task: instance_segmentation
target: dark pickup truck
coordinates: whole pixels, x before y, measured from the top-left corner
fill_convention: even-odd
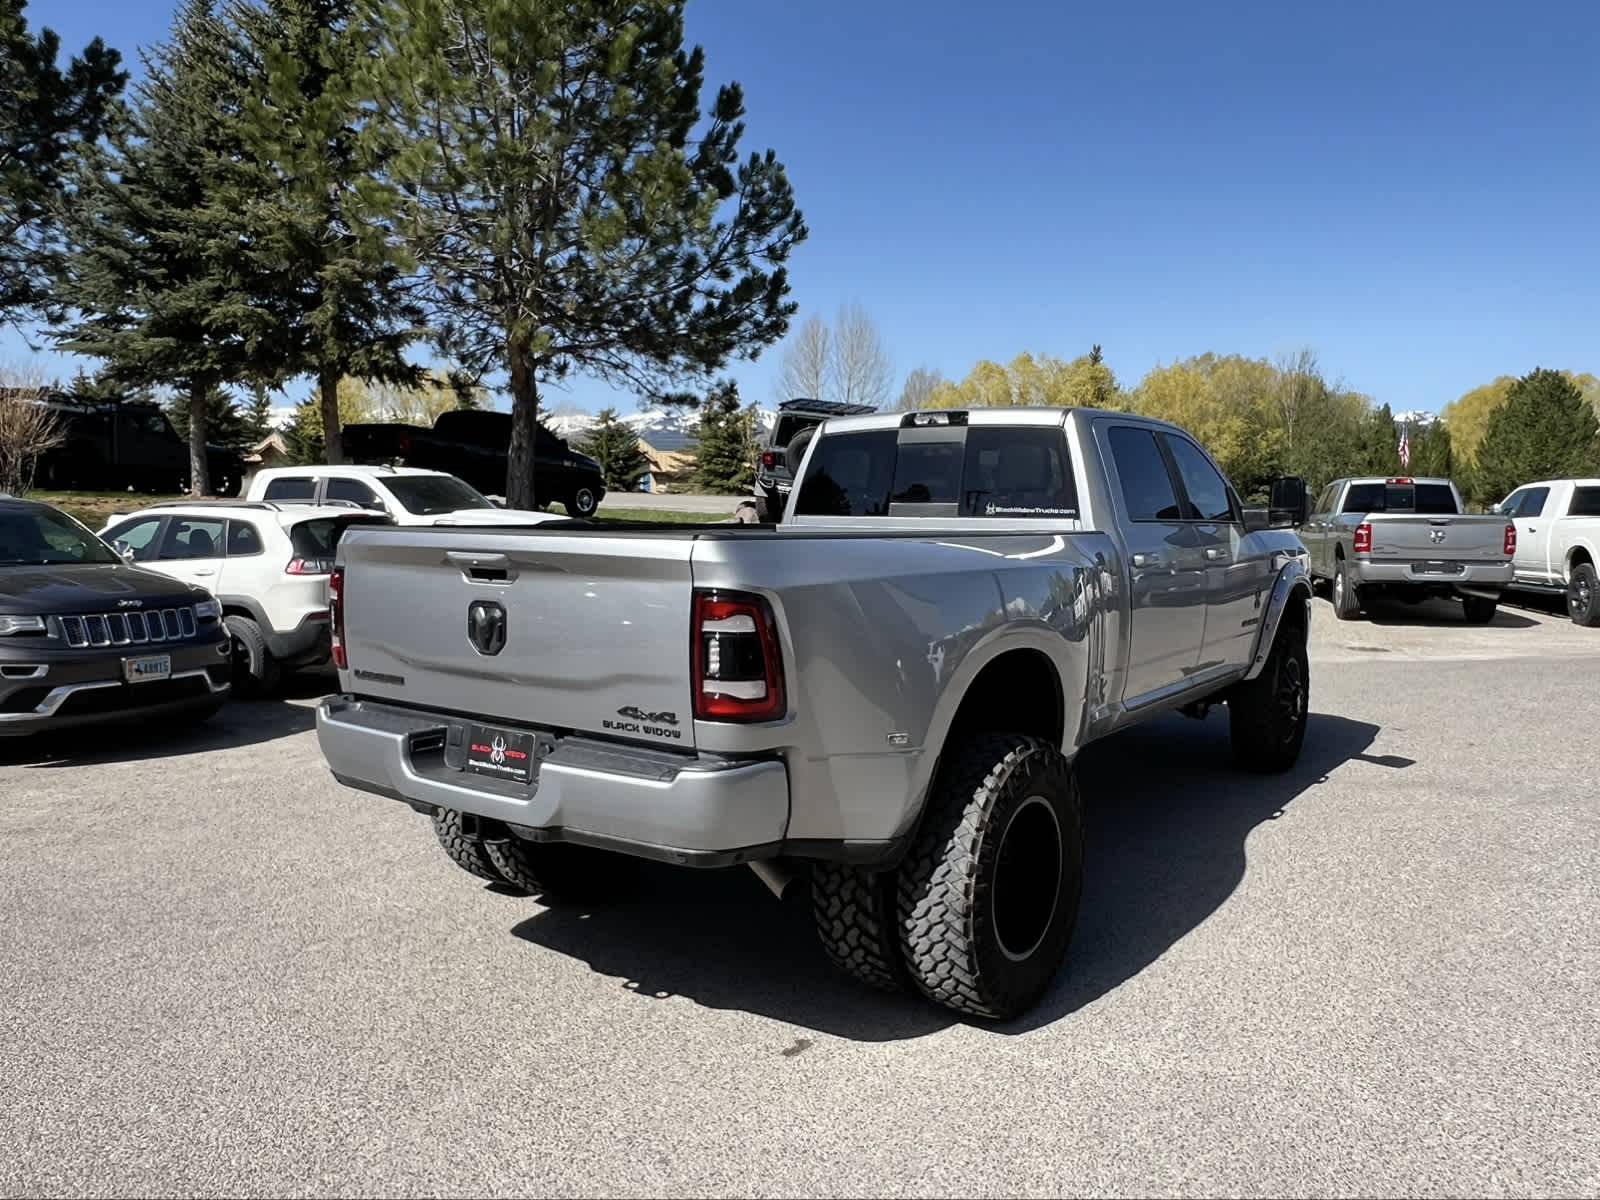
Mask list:
[[[36,401],[52,411],[64,436],[61,442],[41,456],[35,471],[40,486],[55,489],[131,490],[148,493],[180,493],[189,491],[190,455],[188,439],[179,433],[159,406],[147,402],[102,401],[49,391]],[[212,443],[207,446],[208,469],[212,493],[233,498],[239,494],[244,472],[242,456],[227,447]]]
[[[431,428],[401,423],[353,423],[343,430],[345,454],[355,463],[391,463],[446,472],[456,476],[486,495],[505,495],[512,415],[501,411],[460,409],[443,412]],[[571,516],[591,517],[606,493],[604,474],[599,462],[572,450],[565,441],[541,425],[536,426],[535,493],[538,504],[560,501]]]

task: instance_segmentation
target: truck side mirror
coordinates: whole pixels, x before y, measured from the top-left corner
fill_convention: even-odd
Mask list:
[[[1269,506],[1273,525],[1277,527],[1298,527],[1304,524],[1309,515],[1310,495],[1306,480],[1302,477],[1280,477],[1274,479],[1271,485]]]

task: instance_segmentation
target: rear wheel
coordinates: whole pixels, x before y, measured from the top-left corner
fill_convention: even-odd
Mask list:
[[[1492,620],[1497,610],[1497,600],[1474,595],[1466,595],[1462,597],[1463,613],[1467,623],[1486,624]]]
[[[513,836],[486,840],[484,844],[489,860],[507,882],[547,901],[605,899],[620,891],[635,878],[638,862],[629,856],[564,842],[537,842]]]
[[[477,877],[491,882],[503,884],[507,882],[506,878],[495,866],[488,854],[476,818],[471,818],[453,809],[439,808],[434,811],[432,823],[437,839],[447,855],[458,867]]]
[[[1566,598],[1570,617],[1575,624],[1592,627],[1600,624],[1600,577],[1591,563],[1580,563],[1573,568],[1568,584]]]
[[[811,869],[811,894],[813,917],[819,939],[833,964],[871,987],[887,991],[898,990],[907,976],[896,929],[896,899],[893,873],[871,873],[862,869],[841,864],[818,862]]]
[[[1350,581],[1345,560],[1341,557],[1336,560],[1331,596],[1332,604],[1336,617],[1341,620],[1353,620],[1359,616],[1361,609],[1361,601],[1358,588]]]
[[[239,615],[229,615],[224,619],[232,641],[233,680],[234,690],[243,698],[268,694],[276,687],[281,673],[279,665],[269,652],[259,624],[250,617]]]
[[[912,848],[899,870],[897,915],[903,955],[914,986],[938,1004],[975,1017],[1004,1021],[1021,1015],[1039,1000],[1061,969],[1076,922],[1082,887],[1083,849],[1079,794],[1070,762],[1048,741],[1020,735],[982,734],[955,750],[940,774]]]
[[[585,518],[592,516],[598,508],[598,497],[594,489],[586,485],[579,485],[563,503],[570,516]]]

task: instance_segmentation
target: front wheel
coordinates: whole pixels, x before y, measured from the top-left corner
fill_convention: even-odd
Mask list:
[[[1580,563],[1573,568],[1567,589],[1567,604],[1570,617],[1575,624],[1590,627],[1600,625],[1600,577],[1591,563]]]
[[[585,518],[593,516],[598,506],[598,497],[594,489],[587,486],[578,486],[563,503],[570,516]]]
[[[899,872],[897,916],[903,957],[912,981],[924,995],[951,1010],[993,1021],[1020,1016],[1039,1000],[1062,967],[1076,923],[1083,882],[1083,841],[1079,792],[1071,764],[1050,742],[1022,735],[983,734],[954,751],[936,783],[920,830]]]
[[[1466,595],[1462,597],[1463,612],[1466,622],[1474,624],[1486,624],[1492,620],[1497,610],[1497,600],[1474,595]]]
[[[1279,773],[1292,767],[1299,757],[1308,721],[1309,701],[1309,663],[1303,630],[1299,626],[1281,625],[1263,671],[1252,681],[1238,685],[1228,699],[1231,744],[1236,763],[1245,769],[1263,773]]]

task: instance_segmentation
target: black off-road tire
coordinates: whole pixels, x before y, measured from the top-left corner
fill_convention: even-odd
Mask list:
[[[1487,624],[1494,618],[1498,604],[1498,600],[1472,595],[1463,595],[1462,600],[1463,615],[1466,621],[1473,624]]]
[[[898,920],[902,951],[913,986],[939,1005],[976,1018],[1005,1022],[1024,1013],[1042,997],[1061,969],[1076,923],[1083,881],[1083,841],[1080,797],[1071,763],[1049,742],[1029,736],[985,733],[953,748],[930,795],[927,812],[897,875]]]
[[[798,480],[800,465],[809,444],[815,434],[816,426],[810,426],[796,434],[786,445],[783,452],[785,465],[793,478]]]
[[[504,884],[510,882],[495,866],[487,851],[485,842],[475,828],[469,833],[463,815],[458,810],[439,808],[433,812],[432,824],[439,843],[449,858],[460,868],[477,877],[493,883]]]
[[[268,695],[276,688],[281,676],[280,666],[270,653],[259,625],[252,618],[239,615],[227,615],[224,620],[232,641],[233,677],[233,693],[241,698],[248,698]]]
[[[1600,626],[1600,578],[1594,565],[1587,563],[1579,563],[1573,569],[1570,576],[1566,594],[1569,616],[1575,624],[1588,627]]]
[[[812,865],[810,886],[813,916],[819,940],[832,963],[868,986],[886,991],[898,991],[907,983],[907,973],[900,947],[896,919],[895,874],[872,873],[857,867],[819,862]]]
[[[781,514],[781,509],[775,512],[769,499],[765,496],[757,496],[754,501],[758,523],[768,524],[776,523]]]
[[[1309,664],[1304,627],[1298,622],[1280,625],[1268,658],[1257,678],[1236,686],[1228,698],[1231,748],[1237,764],[1247,770],[1263,773],[1280,773],[1292,767],[1300,755],[1309,716]]]
[[[1350,582],[1345,560],[1341,557],[1336,560],[1334,577],[1331,586],[1331,598],[1335,616],[1341,620],[1354,620],[1360,615],[1362,604],[1358,588]]]
[[[547,901],[597,901],[611,898],[633,881],[639,862],[629,856],[565,842],[539,842],[511,836],[486,840],[485,848],[492,865],[510,884]]]

